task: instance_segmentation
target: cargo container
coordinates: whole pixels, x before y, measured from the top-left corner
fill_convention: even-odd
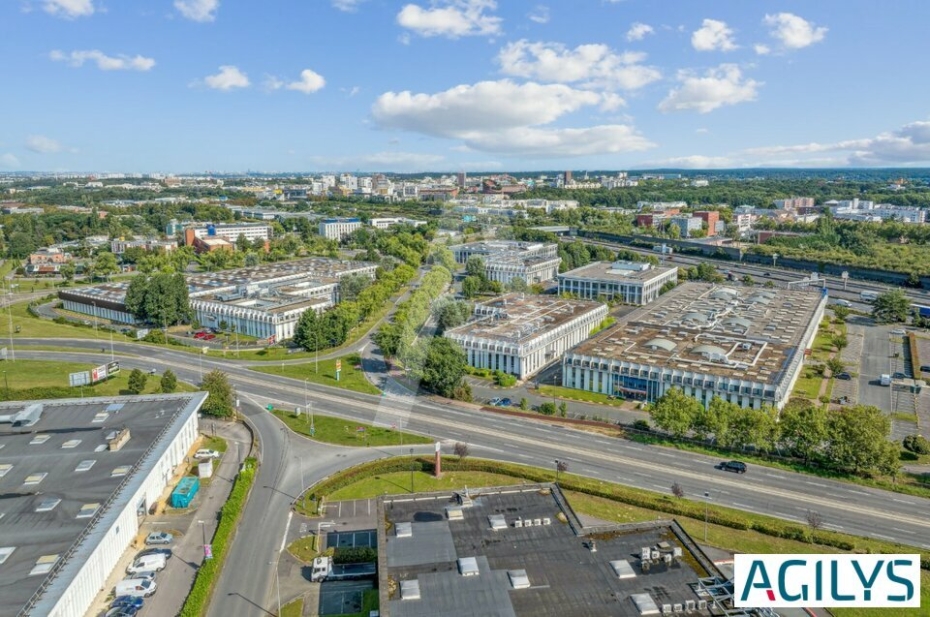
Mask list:
[[[199,478],[191,476],[187,476],[181,480],[171,494],[170,499],[171,506],[175,508],[184,508],[188,507],[199,489],[200,483]]]

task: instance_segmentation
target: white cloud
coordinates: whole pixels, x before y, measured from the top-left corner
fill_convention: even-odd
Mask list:
[[[20,167],[20,161],[16,156],[11,153],[6,153],[0,156],[0,166],[7,168],[16,168]]]
[[[785,49],[801,49],[823,40],[828,30],[826,27],[818,27],[804,19],[794,14],[786,12],[765,16],[763,23],[771,28],[770,35],[781,43]]]
[[[647,167],[667,167],[689,169],[733,168],[737,166],[732,159],[726,156],[689,155],[691,156],[674,157],[650,163]]]
[[[138,55],[132,56],[121,54],[114,56],[109,56],[98,50],[83,50],[66,53],[56,50],[49,53],[50,60],[64,62],[74,67],[81,67],[86,62],[94,62],[100,70],[108,71],[121,70],[147,71],[154,67],[156,63],[153,59]]]
[[[502,18],[485,13],[496,10],[497,4],[495,0],[434,0],[429,9],[415,4],[408,4],[403,7],[396,18],[399,25],[425,37],[442,36],[455,39],[464,36],[487,36],[500,34]]]
[[[538,157],[587,155],[642,150],[653,145],[627,125],[608,125],[583,128],[538,128],[582,108],[599,106],[603,109],[613,109],[620,99],[615,95],[605,95],[557,84],[544,85],[532,82],[518,85],[506,80],[459,86],[437,94],[387,93],[379,96],[372,109],[372,115],[379,126],[410,131],[434,137],[459,139],[470,149],[507,154],[525,154]]]
[[[641,52],[630,52],[616,53],[604,44],[589,44],[570,49],[559,43],[535,42],[520,40],[503,47],[498,55],[497,60],[504,74],[548,82],[565,83],[578,83],[582,86],[603,89],[616,89],[635,90],[661,78],[661,74],[656,68],[640,64],[647,56]]]
[[[930,121],[917,121],[905,125],[896,131],[882,133],[872,138],[846,140],[834,143],[823,143],[813,142],[805,144],[754,148],[744,151],[749,155],[763,157],[771,157],[789,154],[811,154],[827,152],[847,152],[847,163],[851,165],[865,166],[930,164]]]
[[[325,85],[325,80],[321,75],[310,69],[306,69],[300,72],[300,79],[296,81],[287,84],[285,89],[298,91],[306,94],[310,94],[322,89]]]
[[[42,154],[48,154],[60,152],[62,149],[62,145],[57,141],[49,137],[38,135],[29,135],[25,142],[25,148],[31,151]]]
[[[239,88],[245,88],[250,86],[250,82],[246,74],[241,71],[236,66],[230,65],[219,66],[220,72],[214,75],[207,76],[204,80],[205,85],[210,88],[226,91]]]
[[[731,51],[738,48],[733,38],[733,30],[727,26],[725,22],[712,19],[704,19],[701,28],[693,32],[691,40],[693,48],[699,51]]]
[[[186,18],[193,21],[202,22],[210,22],[214,21],[220,4],[220,0],[174,0],[174,7]]]
[[[698,134],[705,134],[709,133],[709,129],[702,127],[700,128],[698,128],[694,131]]]
[[[767,55],[771,52],[771,48],[764,44],[754,44],[753,48],[756,54],[761,55]]]
[[[424,171],[434,169],[445,161],[445,156],[433,154],[387,151],[375,153],[344,157],[320,156],[310,157],[315,166],[321,169],[350,169],[390,171]]]
[[[45,0],[43,4],[43,10],[47,13],[54,16],[69,19],[88,16],[92,15],[96,10],[92,0]]]
[[[702,76],[686,70],[678,73],[679,87],[670,91],[667,97],[659,104],[658,109],[663,112],[684,111],[693,110],[702,113],[707,113],[722,106],[756,100],[757,90],[763,83],[743,78],[740,68],[734,64],[723,64],[715,68],[710,69]]]
[[[652,26],[642,23],[634,22],[626,34],[626,39],[629,41],[637,41],[642,40],[646,36],[654,33],[654,29]]]
[[[351,88],[340,88],[340,91],[346,94],[349,99],[357,95],[361,90],[359,86],[354,86]]]
[[[358,9],[358,5],[359,5],[366,0],[331,0],[332,6],[337,9],[346,12],[354,12]]]
[[[548,7],[544,5],[536,5],[532,11],[526,16],[532,21],[536,23],[543,24],[548,23],[550,19],[550,11]]]

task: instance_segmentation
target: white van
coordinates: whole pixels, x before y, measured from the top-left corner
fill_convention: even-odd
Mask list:
[[[892,376],[889,374],[882,374],[880,377],[880,385],[883,386],[890,386],[892,383]]]
[[[126,569],[127,574],[135,574],[142,571],[159,571],[165,568],[166,564],[166,556],[163,554],[150,554],[139,557],[131,564]]]
[[[131,578],[127,578],[118,582],[115,587],[115,594],[117,597],[121,596],[142,597],[148,597],[154,594],[156,590],[156,585],[155,581],[151,580]]]

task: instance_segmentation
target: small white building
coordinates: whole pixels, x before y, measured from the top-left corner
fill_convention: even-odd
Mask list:
[[[587,338],[593,329],[599,325],[607,315],[607,307],[603,303],[581,300],[569,300],[546,296],[525,295],[513,293],[475,306],[475,321],[446,331],[444,336],[458,343],[466,352],[468,364],[473,367],[504,371],[524,380],[557,360],[569,349]]]
[[[369,221],[371,226],[377,229],[384,230],[396,225],[409,225],[414,227],[418,227],[427,224],[427,221],[409,219],[401,217],[382,217],[378,218],[373,218]]]
[[[457,263],[465,264],[471,256],[478,256],[484,261],[487,279],[507,285],[515,278],[520,278],[528,284],[539,283],[552,280],[556,277],[561,259],[558,255],[558,245],[554,243],[503,241],[486,241],[457,245],[450,247]]]
[[[650,303],[659,297],[662,287],[669,283],[677,283],[678,275],[678,267],[657,267],[647,263],[618,260],[614,262],[595,262],[558,275],[559,294],[570,293],[580,298],[593,299],[618,299],[623,303],[640,305]]]
[[[341,240],[361,227],[362,223],[360,219],[356,218],[330,218],[320,221],[319,226],[319,235],[328,239]]]

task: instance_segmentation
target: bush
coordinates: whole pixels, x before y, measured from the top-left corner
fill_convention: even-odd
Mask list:
[[[557,407],[555,403],[551,402],[547,402],[540,404],[538,410],[541,414],[550,416],[554,415],[557,411]]]
[[[907,450],[916,454],[921,455],[930,454],[930,441],[920,435],[909,435],[903,439],[903,447]]]
[[[507,373],[497,370],[494,374],[494,380],[497,385],[502,387],[507,388],[511,387],[515,385],[517,381],[516,377]]]
[[[649,424],[648,420],[643,419],[639,419],[634,422],[632,426],[635,430],[647,432],[651,430],[650,424]]]
[[[225,560],[228,546],[255,479],[257,462],[254,458],[247,458],[244,463],[245,467],[237,476],[229,497],[220,512],[220,520],[212,540],[213,559],[204,562],[199,569],[191,590],[179,614],[182,617],[198,617],[204,613],[209,602],[213,587]]]
[[[377,550],[369,547],[337,547],[333,556],[333,564],[373,563],[377,561]]]

